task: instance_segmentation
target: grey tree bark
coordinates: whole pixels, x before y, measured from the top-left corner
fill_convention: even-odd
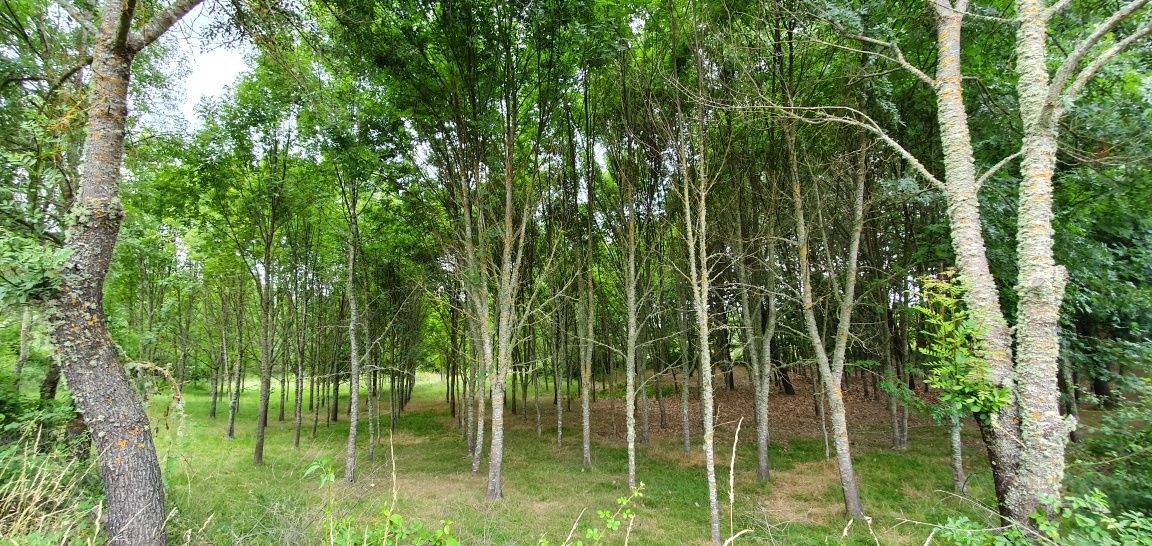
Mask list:
[[[734,239],[735,260],[739,290],[741,318],[745,335],[746,359],[749,367],[751,382],[754,393],[754,405],[757,446],[757,467],[759,481],[770,480],[769,441],[769,400],[772,370],[771,365],[771,346],[777,322],[777,309],[773,274],[770,270],[766,297],[757,296],[754,300],[751,296],[751,280],[747,270],[747,261],[749,256],[746,252],[742,209],[737,205],[736,233]],[[774,244],[771,233],[769,237],[767,263],[772,264],[774,257]],[[766,314],[762,313],[761,302],[763,298]]]
[[[526,213],[517,226],[514,216],[514,141],[517,127],[512,114],[505,135],[504,236],[497,289],[498,314],[496,372],[492,381],[491,407],[492,411],[492,426],[487,489],[487,498],[492,501],[502,498],[502,477],[504,422],[504,399],[508,375],[512,367],[515,332],[518,326],[516,303],[516,295],[520,282],[521,263],[524,257]],[[516,101],[513,96],[506,105],[508,112],[517,112]]]
[[[349,224],[346,289],[349,305],[349,323],[350,371],[349,430],[346,449],[344,476],[345,482],[352,483],[355,479],[355,475],[359,406],[360,362],[359,331],[360,321],[355,282],[356,276],[356,250],[358,242],[357,208],[358,204],[356,182],[352,181],[345,190],[348,225]]]
[[[164,489],[147,415],[141,401],[118,358],[107,329],[103,307],[103,286],[123,217],[119,189],[128,107],[128,88],[133,57],[196,5],[199,0],[181,0],[161,10],[138,30],[133,30],[136,3],[107,0],[100,5],[100,27],[73,10],[83,26],[94,32],[85,159],[80,191],[73,211],[77,214],[64,247],[71,253],[62,270],[59,292],[45,303],[57,359],[70,387],[77,407],[89,427],[99,458],[99,470],[104,483],[107,529],[111,545],[143,545],[166,544]]]
[[[936,0],[938,61],[935,84],[945,172],[944,190],[947,195],[952,244],[960,272],[968,281],[965,302],[983,331],[989,382],[1007,388],[1010,398],[997,414],[981,421],[981,430],[987,446],[998,498],[1003,501],[1015,480],[1015,469],[1018,458],[1017,428],[1019,422],[1015,398],[1011,336],[999,302],[999,296],[988,263],[980,218],[977,177],[963,97],[961,62],[961,32],[964,13],[967,9],[967,0],[959,0],[954,7],[949,0]]]
[[[967,495],[968,491],[967,486],[967,479],[965,473],[963,462],[962,447],[962,421],[960,415],[954,412],[950,417],[949,427],[951,454],[951,463],[954,480],[954,492],[959,495]]]
[[[863,172],[857,173],[853,222],[846,264],[847,268],[843,292],[839,298],[836,335],[833,353],[830,359],[825,348],[825,343],[815,316],[814,290],[812,286],[808,231],[804,211],[804,201],[799,178],[794,130],[790,125],[786,130],[796,227],[802,309],[806,327],[815,355],[818,371],[823,385],[833,432],[836,457],[847,514],[853,518],[865,518],[852,462],[841,382],[843,375],[852,311],[855,301],[855,291],[859,245],[864,219],[864,202],[865,176]],[[865,163],[861,159],[861,169]]]

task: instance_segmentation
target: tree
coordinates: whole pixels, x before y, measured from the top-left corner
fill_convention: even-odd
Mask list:
[[[1061,60],[1055,72],[1049,73],[1046,38],[1051,20],[1069,5],[1064,1],[1049,6],[1039,0],[1021,0],[1015,3],[1017,30],[1015,49],[1021,148],[978,174],[964,93],[962,32],[969,9],[968,0],[934,0],[937,63],[933,77],[909,61],[899,44],[844,30],[851,39],[875,49],[867,51],[899,66],[934,91],[945,175],[939,179],[919,158],[890,136],[879,124],[859,111],[821,116],[823,120],[851,124],[870,131],[895,150],[922,177],[947,197],[952,245],[960,274],[969,282],[965,300],[987,343],[988,379],[993,385],[1007,389],[1009,401],[980,423],[994,473],[999,509],[1006,520],[1028,524],[1042,497],[1056,497],[1063,479],[1064,447],[1073,423],[1060,415],[1058,383],[1058,321],[1067,272],[1054,261],[1052,222],[1052,178],[1055,171],[1059,121],[1067,108],[1101,67],[1152,31],[1146,22],[1101,51],[1097,45],[1147,3],[1143,0],[1132,1],[1092,25]],[[1015,265],[1018,272],[1014,291],[1018,299],[1012,328],[1001,305],[996,276],[989,264],[978,191],[989,178],[1018,157],[1021,161],[1017,213]]]
[[[46,302],[58,357],[79,409],[91,429],[98,453],[107,502],[107,525],[114,544],[165,544],[164,490],[147,415],[109,339],[103,311],[103,285],[121,222],[119,187],[127,114],[128,88],[133,58],[200,2],[196,0],[180,0],[157,13],[136,30],[131,27],[137,16],[135,4],[109,0],[101,5],[98,27],[78,10],[72,10],[78,22],[94,36],[89,118],[84,168],[76,208],[77,212],[64,248],[71,253],[62,271],[59,291]]]

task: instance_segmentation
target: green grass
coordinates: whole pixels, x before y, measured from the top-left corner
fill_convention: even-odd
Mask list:
[[[580,516],[581,524],[594,522],[596,510],[614,508],[614,499],[626,493],[626,452],[621,441],[597,439],[593,450],[594,469],[582,470],[578,411],[565,414],[565,447],[556,449],[554,423],[537,438],[533,415],[526,424],[509,414],[510,429],[506,434],[504,500],[493,504],[484,499],[487,464],[478,476],[471,473],[462,435],[447,414],[442,385],[430,376],[421,378],[408,411],[402,415],[391,448],[395,454],[395,483],[387,434],[370,461],[367,457],[367,431],[362,425],[357,482],[334,484],[335,516],[366,524],[378,519],[391,502],[395,484],[397,512],[431,525],[450,519],[463,544],[534,544],[541,535],[560,542]],[[945,433],[933,427],[915,428],[910,449],[901,454],[882,447],[883,428],[858,433],[854,454],[865,508],[873,518],[871,527],[857,523],[842,537],[846,523],[834,464],[824,462],[822,439],[798,438],[772,445],[773,481],[757,484],[752,427],[744,426],[737,454],[735,503],[728,506],[728,462],[731,455],[731,431],[717,435],[717,470],[725,533],[749,528],[748,540],[794,544],[922,544],[931,527],[910,522],[943,523],[949,516],[987,517],[987,510],[950,494],[951,482]],[[208,417],[208,394],[195,388],[186,393],[186,435],[182,446],[171,445],[177,417],[166,414],[167,398],[157,396],[150,402],[173,515],[172,536],[219,544],[312,544],[320,542],[325,522],[324,495],[315,476],[303,477],[306,467],[323,456],[331,457],[337,477],[341,476],[348,424],[342,408],[339,422],[326,427],[321,419],[317,438],[310,438],[311,414],[307,415],[300,451],[291,449],[292,420],[277,422],[278,397],[274,392],[263,467],[253,465],[256,393],[253,387],[244,394],[237,420],[237,438],[225,438],[227,416],[224,402],[215,421]],[[634,506],[637,516],[630,543],[649,545],[705,543],[709,533],[704,469],[699,456],[685,456],[674,433],[639,446],[638,477],[645,484],[644,495]],[[968,441],[971,485],[975,499],[991,499],[991,480],[976,441]],[[771,512],[760,509],[767,502]]]

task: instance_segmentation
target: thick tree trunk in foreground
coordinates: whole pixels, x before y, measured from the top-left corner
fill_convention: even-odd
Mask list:
[[[65,247],[71,254],[62,269],[59,293],[46,303],[57,360],[68,381],[76,405],[90,429],[97,450],[106,499],[106,524],[111,545],[149,545],[166,543],[164,489],[147,415],[125,369],[121,365],[107,330],[103,306],[103,286],[123,217],[119,196],[119,181],[124,148],[128,93],[132,59],[139,50],[148,45],[198,2],[183,0],[159,13],[137,32],[131,28],[135,4],[109,0],[103,4],[92,57],[85,161],[80,193],[75,205],[76,219]]]
[[[1067,278],[1066,270],[1054,262],[1053,243],[1052,177],[1056,167],[1057,125],[1062,113],[1062,95],[1050,102],[1045,38],[1048,21],[1045,2],[1038,0],[1016,0],[1020,20],[1016,46],[1019,106],[1024,132],[1017,226],[1017,261],[1019,269],[1016,291],[1019,296],[1016,326],[1016,398],[1020,423],[1020,455],[1014,483],[1005,499],[1010,516],[1022,522],[1039,507],[1040,498],[1058,497],[1064,475],[1066,442],[1075,422],[1061,416],[1059,408],[1059,314]]]
[[[980,421],[981,429],[988,451],[998,500],[1002,510],[1015,478],[1019,447],[1017,442],[1019,421],[1016,409],[1011,338],[999,301],[999,295],[992,276],[986,254],[986,247],[981,228],[976,171],[962,92],[961,51],[961,29],[964,9],[955,9],[945,0],[936,0],[938,47],[938,63],[936,81],[937,106],[944,156],[945,182],[952,243],[960,273],[968,282],[964,300],[982,330],[988,366],[988,379],[994,384],[1005,387],[1009,393],[1009,399],[997,413]]]

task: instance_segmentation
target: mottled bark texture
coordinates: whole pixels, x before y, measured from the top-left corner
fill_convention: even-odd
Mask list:
[[[70,255],[62,270],[59,292],[46,303],[56,358],[69,384],[75,403],[89,428],[99,456],[99,467],[105,490],[105,525],[112,545],[149,545],[166,543],[164,489],[147,415],[107,331],[103,306],[103,287],[123,216],[119,195],[119,183],[124,147],[129,82],[133,57],[199,2],[195,0],[178,2],[159,13],[138,32],[131,31],[135,3],[107,0],[101,7],[101,16],[93,50],[85,160],[80,191],[75,207],[75,217],[65,246]]]
[[[966,302],[983,331],[989,381],[1008,391],[1008,401],[994,414],[980,417],[981,430],[990,455],[999,507],[1004,519],[1027,526],[1042,497],[1058,495],[1063,477],[1065,444],[1075,420],[1062,418],[1059,411],[1058,319],[1067,277],[1065,270],[1054,262],[1052,197],[1059,122],[1065,108],[1104,64],[1136,42],[1152,34],[1152,25],[1144,24],[1087,60],[1097,44],[1122,22],[1146,6],[1149,0],[1131,0],[1100,22],[1075,47],[1063,49],[1064,60],[1050,79],[1046,39],[1049,21],[1065,3],[1049,6],[1042,0],[1015,0],[1017,30],[1015,50],[1018,101],[1022,132],[1019,194],[1017,206],[1017,304],[1014,347],[989,267],[980,224],[978,193],[980,183],[988,174],[977,179],[962,95],[961,28],[968,0],[935,0],[938,36],[938,59],[935,83],[945,167],[944,191],[948,199],[952,241],[960,271],[968,283]],[[992,173],[1015,155],[993,167]]]
[[[1018,275],[1016,289],[1018,296],[1016,335],[1016,397],[1020,419],[1020,451],[1015,480],[1005,499],[1009,516],[1018,521],[1028,521],[1027,516],[1035,511],[1043,497],[1058,497],[1064,473],[1064,451],[1072,421],[1066,422],[1059,412],[1058,361],[1059,353],[1058,320],[1066,279],[1064,267],[1055,264],[1053,250],[1052,179],[1056,161],[1057,127],[1061,108],[1057,101],[1050,102],[1045,39],[1048,15],[1042,0],[1018,0],[1016,4],[1019,21],[1016,47],[1019,107],[1024,131],[1019,192],[1017,239]]]
[[[1009,399],[999,411],[980,420],[981,432],[987,448],[998,499],[1002,508],[1015,479],[1019,448],[1018,435],[1019,420],[1016,407],[1011,336],[999,302],[999,297],[986,255],[986,247],[981,228],[976,170],[962,91],[961,52],[961,31],[966,2],[954,7],[946,0],[937,0],[935,6],[938,34],[938,61],[936,79],[937,104],[945,172],[944,190],[947,197],[952,243],[959,269],[967,283],[965,301],[983,334],[988,379],[992,384],[1004,387],[1009,394]]]
[[[707,241],[707,202],[709,183],[703,163],[696,165],[696,176],[691,176],[687,160],[688,154],[682,150],[678,158],[683,185],[681,191],[684,202],[685,237],[688,250],[689,272],[689,287],[691,291],[700,375],[700,400],[703,436],[702,441],[706,467],[707,489],[710,517],[710,535],[713,544],[718,546],[722,543],[721,536],[715,465],[714,438],[713,375],[710,345],[710,311],[709,302],[711,274]],[[703,142],[696,145],[703,151]]]
[[[360,358],[359,333],[359,312],[357,302],[355,281],[356,261],[356,249],[358,233],[356,215],[357,202],[354,200],[348,204],[349,212],[349,229],[347,268],[347,283],[346,288],[349,305],[349,319],[350,375],[349,430],[346,449],[344,476],[345,482],[352,483],[355,479],[356,456],[359,408]],[[350,193],[355,194],[354,190]]]

